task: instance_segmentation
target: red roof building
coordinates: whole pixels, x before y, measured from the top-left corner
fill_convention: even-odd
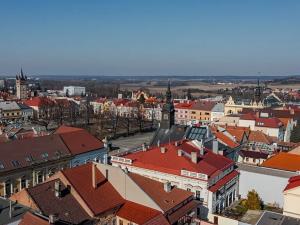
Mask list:
[[[213,153],[212,151],[203,147],[199,141],[188,141],[177,142],[163,145],[159,147],[154,147],[146,150],[133,153],[119,157],[113,156],[111,160],[113,165],[122,167],[146,177],[165,182],[170,182],[174,185],[181,188],[191,190],[198,199],[202,200],[204,205],[206,206],[210,205],[209,200],[214,195],[218,195],[218,191],[229,183],[235,184],[228,191],[224,197],[227,198],[227,205],[231,204],[233,200],[237,195],[237,186],[239,174],[234,168],[234,162],[231,160],[221,155]],[[225,206],[218,206],[218,201],[211,203],[215,206],[209,209],[210,211],[215,212],[224,208]]]

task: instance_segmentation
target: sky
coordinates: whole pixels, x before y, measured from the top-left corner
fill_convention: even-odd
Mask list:
[[[34,0],[0,0],[0,75],[14,75],[22,68],[29,75],[139,75],[147,76],[154,75],[257,75],[263,76],[272,75],[291,75],[300,74],[300,0],[294,0],[167,0]]]

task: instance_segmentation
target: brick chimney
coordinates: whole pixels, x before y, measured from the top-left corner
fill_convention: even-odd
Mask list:
[[[92,166],[92,184],[94,189],[98,188],[97,187],[96,176],[96,164],[93,163]]]

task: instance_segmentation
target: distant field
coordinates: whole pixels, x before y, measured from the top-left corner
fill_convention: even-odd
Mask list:
[[[178,91],[180,92],[189,88],[194,89],[200,89],[206,91],[215,91],[219,89],[223,89],[226,88],[230,89],[239,86],[255,86],[256,84],[250,83],[246,83],[224,84],[212,84],[206,83],[199,81],[195,81],[191,82],[186,80],[185,85],[172,86],[172,90],[174,91]],[[121,89],[133,90],[137,90],[141,88],[146,88],[150,90],[150,92],[155,93],[160,93],[165,91],[166,87],[164,86],[156,86],[156,82],[141,82],[136,84],[130,83],[125,83],[120,85]],[[273,88],[271,89],[280,88],[300,89],[300,84],[268,84],[268,87]]]

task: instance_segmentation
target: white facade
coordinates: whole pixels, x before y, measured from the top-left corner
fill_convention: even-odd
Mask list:
[[[64,94],[67,94],[67,92],[69,96],[74,96],[85,95],[86,93],[85,87],[75,86],[65,86],[63,89]]]

